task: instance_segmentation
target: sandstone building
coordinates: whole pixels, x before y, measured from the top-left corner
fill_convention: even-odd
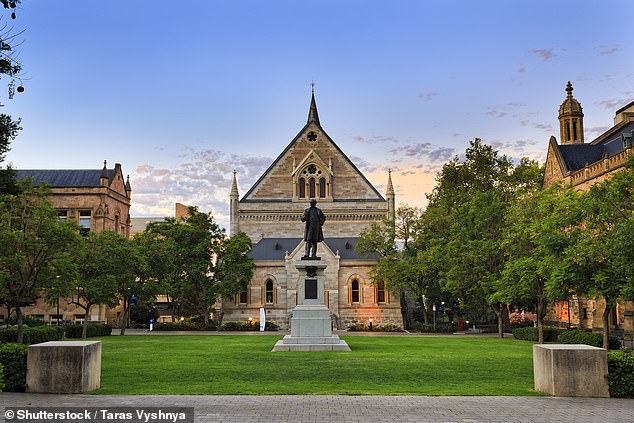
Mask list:
[[[247,290],[222,304],[225,321],[245,321],[251,318],[257,321],[260,307],[265,307],[267,319],[287,328],[290,314],[297,303],[297,287],[298,275],[295,264],[304,253],[304,224],[299,220],[311,197],[316,198],[327,219],[323,229],[325,238],[318,248],[318,254],[327,264],[326,303],[332,314],[334,327],[343,329],[355,324],[368,325],[371,320],[374,325],[392,324],[402,326],[399,298],[393,298],[384,283],[372,281],[368,274],[378,257],[360,257],[354,249],[360,234],[368,225],[394,216],[395,194],[390,175],[385,196],[381,195],[323,129],[320,122],[313,91],[310,104],[307,123],[250,189],[240,199],[235,172],[230,194],[230,234],[244,231],[253,242],[252,256],[256,266],[253,278]]]
[[[546,187],[558,181],[563,181],[578,190],[588,190],[591,186],[608,178],[616,172],[623,170],[629,158],[634,157],[634,150],[632,146],[632,135],[634,131],[634,101],[616,111],[613,126],[589,143],[585,143],[583,127],[583,112],[581,104],[572,95],[573,87],[569,81],[566,88],[567,96],[559,109],[560,135],[560,144],[554,136],[550,138],[545,166],[544,186]],[[579,327],[592,328],[602,328],[602,316],[605,305],[602,300],[575,297],[568,302],[558,302],[550,310],[546,319],[564,324],[570,323]],[[630,301],[623,301],[618,304],[611,317],[611,325],[629,332],[634,331],[634,303]]]
[[[35,186],[47,185],[50,189],[50,201],[57,210],[59,219],[72,219],[79,224],[82,235],[107,230],[114,231],[129,238],[130,232],[130,211],[131,189],[129,178],[125,179],[120,164],[116,163],[114,168],[108,169],[105,161],[102,169],[63,169],[17,170],[18,179],[30,178]],[[55,325],[60,321],[83,322],[84,314],[82,309],[61,299],[58,306],[49,306],[39,297],[32,306],[22,308],[25,315],[42,320]],[[100,304],[91,308],[91,320],[118,324],[117,308],[112,309]],[[6,318],[6,309],[1,311],[0,317]]]

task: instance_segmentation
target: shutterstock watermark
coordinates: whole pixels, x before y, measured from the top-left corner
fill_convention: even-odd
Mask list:
[[[46,423],[68,422],[85,423],[93,422],[114,423],[194,423],[194,407],[65,407],[7,407],[4,411],[4,416],[7,423],[13,422]]]

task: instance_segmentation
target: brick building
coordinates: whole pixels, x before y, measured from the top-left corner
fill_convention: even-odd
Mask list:
[[[50,189],[50,201],[57,210],[60,219],[72,219],[78,223],[83,234],[108,230],[130,237],[130,209],[131,189],[129,178],[125,179],[119,162],[112,168],[108,169],[105,161],[102,169],[62,169],[18,170],[16,175],[20,179],[30,178],[35,186],[47,185]],[[39,297],[33,305],[23,308],[24,314],[54,324],[61,321],[83,322],[84,314],[82,309],[62,299],[57,306],[49,306]],[[90,320],[118,324],[118,308],[109,308],[104,305],[92,307]],[[0,312],[2,319],[6,318],[6,309]]]
[[[247,290],[222,303],[225,321],[243,321],[259,318],[259,307],[265,307],[268,320],[287,328],[291,311],[297,303],[297,288],[298,274],[294,264],[304,255],[303,224],[300,219],[311,198],[316,198],[327,219],[323,229],[325,238],[318,248],[318,254],[327,264],[326,302],[332,314],[334,327],[342,329],[354,324],[368,324],[371,318],[374,325],[391,324],[402,326],[399,297],[393,298],[383,283],[374,283],[368,274],[378,257],[360,257],[354,249],[360,234],[371,223],[381,221],[394,214],[395,196],[390,174],[385,197],[381,195],[323,129],[320,123],[313,91],[310,104],[307,123],[250,189],[240,199],[235,172],[230,195],[230,233],[245,232],[253,242],[252,256],[256,266],[253,278]]]
[[[581,105],[572,95],[573,86],[569,81],[566,88],[567,96],[559,109],[560,135],[560,144],[554,136],[550,138],[545,167],[544,186],[546,187],[558,181],[563,181],[578,190],[587,191],[592,185],[605,180],[615,173],[624,169],[627,162],[634,154],[632,146],[632,135],[634,131],[634,101],[616,111],[613,126],[590,142],[585,144],[583,125],[583,113]],[[568,302],[557,302],[550,308],[546,320],[588,328],[603,328],[601,317],[606,306],[602,300],[575,297]],[[634,331],[634,303],[630,301],[621,301],[613,312],[610,321],[613,327],[630,332]]]

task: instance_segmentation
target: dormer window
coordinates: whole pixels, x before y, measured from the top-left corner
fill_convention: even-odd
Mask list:
[[[623,149],[627,149],[627,148],[632,146],[632,137],[633,133],[631,132],[624,132],[621,134],[623,145]]]

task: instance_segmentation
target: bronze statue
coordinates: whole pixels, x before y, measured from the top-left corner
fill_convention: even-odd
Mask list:
[[[311,199],[309,208],[305,209],[304,213],[301,219],[305,224],[304,240],[306,243],[306,248],[304,257],[309,257],[317,259],[317,243],[323,241],[323,234],[322,227],[326,219],[325,215],[320,209],[316,207],[317,199]],[[312,248],[312,257],[310,253]]]

